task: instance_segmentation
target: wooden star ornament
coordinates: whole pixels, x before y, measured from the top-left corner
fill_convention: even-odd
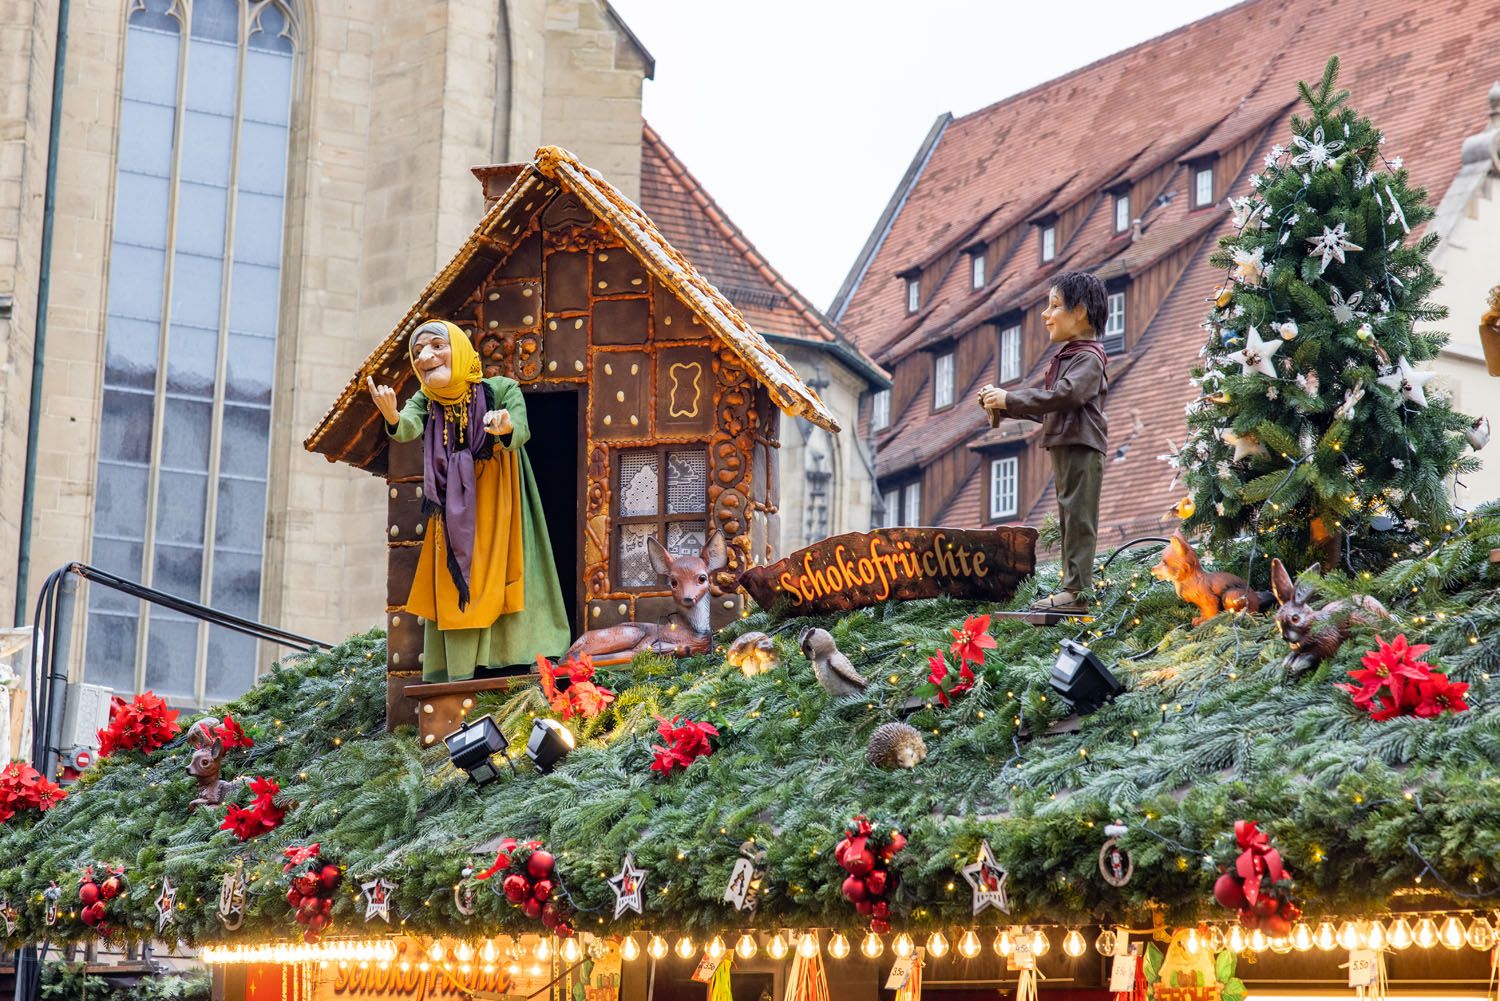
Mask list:
[[[632,910],[639,914],[643,914],[643,902],[644,886],[647,873],[634,865],[633,856],[628,853],[624,857],[620,873],[607,880],[616,896],[614,914],[616,921],[627,910]]]
[[[973,914],[977,915],[987,908],[992,906],[1004,913],[1011,913],[1005,886],[1008,874],[997,862],[987,841],[982,841],[977,861],[962,868],[962,875],[972,888],[973,898]]]
[[[1269,378],[1276,378],[1276,373],[1271,361],[1284,342],[1280,340],[1263,341],[1256,327],[1250,326],[1246,333],[1246,343],[1240,350],[1226,354],[1226,359],[1241,365],[1243,375],[1249,375],[1253,372],[1258,372]]]

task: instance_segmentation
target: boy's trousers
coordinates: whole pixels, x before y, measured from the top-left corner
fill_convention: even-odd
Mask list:
[[[1095,449],[1082,445],[1058,445],[1049,449],[1054,472],[1061,531],[1062,589],[1077,594],[1092,590],[1092,573],[1097,544],[1097,534],[1104,454]]]

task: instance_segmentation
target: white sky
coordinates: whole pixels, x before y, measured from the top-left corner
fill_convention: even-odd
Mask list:
[[[1042,0],[921,0],[612,0],[614,7],[656,59],[655,78],[644,85],[644,115],[767,259],[818,307],[826,309],[936,116],[947,110],[959,116],[1230,5],[1229,0]]]

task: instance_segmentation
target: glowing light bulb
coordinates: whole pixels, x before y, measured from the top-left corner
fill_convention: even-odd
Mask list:
[[[499,959],[499,951],[493,940],[486,940],[480,950],[479,954],[482,961],[487,964],[493,964]]]
[[[1094,942],[1094,947],[1101,956],[1112,957],[1115,951],[1116,933],[1111,929],[1102,927]]]
[[[883,941],[878,933],[870,931],[861,942],[861,951],[864,956],[871,959],[879,958],[884,952]]]
[[[1484,916],[1479,916],[1471,924],[1466,933],[1466,940],[1471,948],[1481,951],[1488,951],[1496,945],[1496,937],[1495,930]]]
[[[1423,949],[1429,949],[1438,944],[1439,939],[1437,925],[1430,916],[1425,916],[1417,923],[1414,933],[1414,942]]]
[[[664,939],[659,935],[653,935],[648,943],[647,951],[652,958],[659,960],[665,957],[668,951],[668,946]]]
[[[850,945],[846,937],[841,933],[835,933],[830,941],[829,948],[829,955],[836,959],[844,959],[850,954]]]
[[[807,931],[800,937],[797,948],[798,955],[805,959],[809,959],[819,954],[819,942],[815,932]]]
[[[457,961],[462,964],[466,964],[472,961],[474,954],[473,949],[467,941],[460,940],[454,951],[454,956]]]
[[[1225,932],[1217,925],[1210,925],[1206,943],[1208,951],[1212,954],[1216,955],[1226,948]]]
[[[1037,928],[1033,933],[1031,941],[1033,955],[1037,957],[1045,955],[1050,949],[1050,941],[1044,932],[1041,928]]]
[[[1248,940],[1249,947],[1254,951],[1258,952],[1262,952],[1269,948],[1269,940],[1261,929],[1257,928],[1252,930]]]
[[[1338,944],[1334,929],[1330,922],[1323,920],[1314,935],[1314,943],[1319,950],[1330,951]]]
[[[1411,927],[1404,917],[1400,917],[1389,929],[1388,938],[1391,947],[1398,950],[1408,949],[1414,941]]]
[[[735,950],[738,956],[746,961],[752,959],[758,954],[758,945],[754,937],[748,933],[744,933],[739,939],[736,944]]]
[[[1008,929],[1000,929],[992,943],[992,947],[996,954],[1002,957],[1008,957],[1014,951],[1014,941],[1010,932]]]
[[[1196,928],[1190,928],[1184,941],[1184,945],[1190,955],[1196,955],[1202,946],[1202,942]],[[1065,951],[1067,948],[1067,943],[1065,939]]]
[[[570,937],[564,940],[561,950],[561,955],[563,960],[570,964],[578,962],[581,958],[582,953],[579,945],[576,939]]]
[[[1242,952],[1246,949],[1247,945],[1244,933],[1239,925],[1234,925],[1228,934],[1227,947],[1232,951],[1236,953]]]
[[[1314,944],[1312,929],[1304,922],[1299,922],[1293,926],[1290,940],[1292,947],[1298,951],[1305,952],[1310,950]]]
[[[621,955],[623,960],[632,962],[639,958],[641,951],[639,945],[633,935],[626,937],[621,947]]]
[[[974,931],[970,928],[962,936],[957,947],[958,952],[966,959],[974,959],[982,950],[982,944]]]
[[[932,933],[927,941],[926,946],[929,955],[935,958],[942,958],[948,951],[950,945],[940,930]]]
[[[675,952],[680,958],[687,959],[691,958],[694,954],[695,949],[694,944],[690,936],[683,936],[678,941],[675,947]]]
[[[1352,921],[1345,920],[1341,925],[1336,935],[1336,943],[1339,948],[1352,951],[1361,947],[1363,943],[1363,938],[1358,929]]]
[[[1451,950],[1459,950],[1465,943],[1465,936],[1462,924],[1455,916],[1450,915],[1444,923],[1439,934],[1439,938],[1443,946]]]
[[[1279,954],[1287,954],[1293,951],[1294,946],[1290,937],[1286,936],[1275,936],[1269,938],[1269,947],[1272,952]]]
[[[433,963],[441,963],[446,957],[446,951],[440,940],[434,939],[426,955]]]
[[[788,945],[779,931],[772,938],[768,945],[767,951],[771,958],[778,960],[782,959],[788,954]]]
[[[1389,938],[1383,925],[1376,920],[1371,922],[1370,927],[1363,937],[1366,948],[1376,951],[1382,951],[1389,943]]]
[[[901,932],[895,939],[892,946],[893,952],[900,958],[906,958],[912,955],[914,948],[913,942],[907,933]]]
[[[1087,944],[1079,931],[1075,928],[1070,930],[1065,937],[1063,943],[1064,952],[1069,956],[1075,958],[1082,956],[1087,948]],[[1196,936],[1196,931],[1192,931],[1191,935]]]
[[[709,957],[716,961],[722,958],[726,950],[726,948],[722,938],[716,935],[708,945],[706,950]]]

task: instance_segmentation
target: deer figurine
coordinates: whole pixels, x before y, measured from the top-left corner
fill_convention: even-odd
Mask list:
[[[580,654],[587,654],[596,662],[623,662],[637,653],[652,651],[681,657],[706,652],[711,645],[710,604],[710,580],[713,573],[728,564],[723,535],[716,530],[710,533],[700,554],[673,556],[653,537],[646,538],[648,557],[657,574],[666,575],[679,616],[665,625],[647,622],[628,622],[584,632],[566,652],[565,659],[574,659]]]
[[[197,780],[198,796],[189,803],[190,812],[201,806],[218,806],[240,782],[221,779],[221,761],[224,751],[223,740],[216,738],[209,742],[195,739],[193,753],[186,771]]]
[[[1292,579],[1279,559],[1273,558],[1271,566],[1273,592],[1280,605],[1276,614],[1276,622],[1281,635],[1292,649],[1283,662],[1288,675],[1294,676],[1316,667],[1324,660],[1331,658],[1350,635],[1354,624],[1372,625],[1379,620],[1390,618],[1387,609],[1375,597],[1359,594],[1329,602],[1316,609],[1310,604],[1316,596],[1312,587]],[[1320,564],[1313,564],[1305,573],[1316,574]]]

